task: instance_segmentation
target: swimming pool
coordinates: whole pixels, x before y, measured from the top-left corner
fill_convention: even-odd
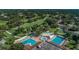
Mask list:
[[[52,38],[52,41],[50,42],[52,42],[59,45],[62,43],[63,43],[64,39],[58,36],[54,37],[56,38]]]
[[[40,38],[41,40],[46,41],[48,39],[46,37],[42,36]]]
[[[29,38],[23,41],[22,42],[23,45],[31,45],[32,46],[36,44],[37,42],[31,38]]]

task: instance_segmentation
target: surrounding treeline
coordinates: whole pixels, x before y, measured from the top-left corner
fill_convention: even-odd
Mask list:
[[[0,41],[4,41],[3,40],[5,41],[2,43],[0,43],[0,49],[23,49],[24,46],[21,44],[13,44],[14,40],[15,40],[25,35],[27,35],[31,32],[37,33],[36,34],[37,36],[41,34],[42,32],[49,31],[57,35],[59,35],[66,39],[67,42],[65,46],[70,49],[79,49],[79,10],[77,9],[42,9],[44,10],[40,9],[21,9],[23,10],[19,9],[1,9],[0,12]]]

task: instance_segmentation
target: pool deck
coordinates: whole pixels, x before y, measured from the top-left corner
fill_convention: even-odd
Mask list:
[[[59,45],[62,46],[65,41],[64,39],[63,42]]]
[[[41,41],[39,37],[32,37],[34,40],[38,42]]]

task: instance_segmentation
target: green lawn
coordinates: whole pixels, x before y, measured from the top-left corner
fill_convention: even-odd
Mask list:
[[[21,27],[25,28],[34,26],[35,25],[40,25],[45,21],[43,20],[37,20],[37,21],[30,23],[26,23],[20,26]]]
[[[8,22],[6,21],[4,21],[0,20],[0,25],[4,25]]]
[[[65,34],[62,29],[56,28],[50,28],[49,31],[56,34],[60,35],[64,35]]]
[[[44,22],[49,16],[50,15],[45,15],[47,16],[43,19],[40,19],[34,22],[30,23],[26,23],[20,26],[26,28],[28,27],[31,27],[35,25],[39,25],[38,26],[42,24],[43,22],[44,24]]]

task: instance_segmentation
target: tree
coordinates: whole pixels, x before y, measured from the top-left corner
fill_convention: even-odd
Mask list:
[[[70,39],[68,44],[66,46],[71,49],[77,48],[76,47],[76,42],[74,40]]]
[[[24,49],[24,45],[20,44],[12,44],[10,48],[10,50],[23,50]]]

